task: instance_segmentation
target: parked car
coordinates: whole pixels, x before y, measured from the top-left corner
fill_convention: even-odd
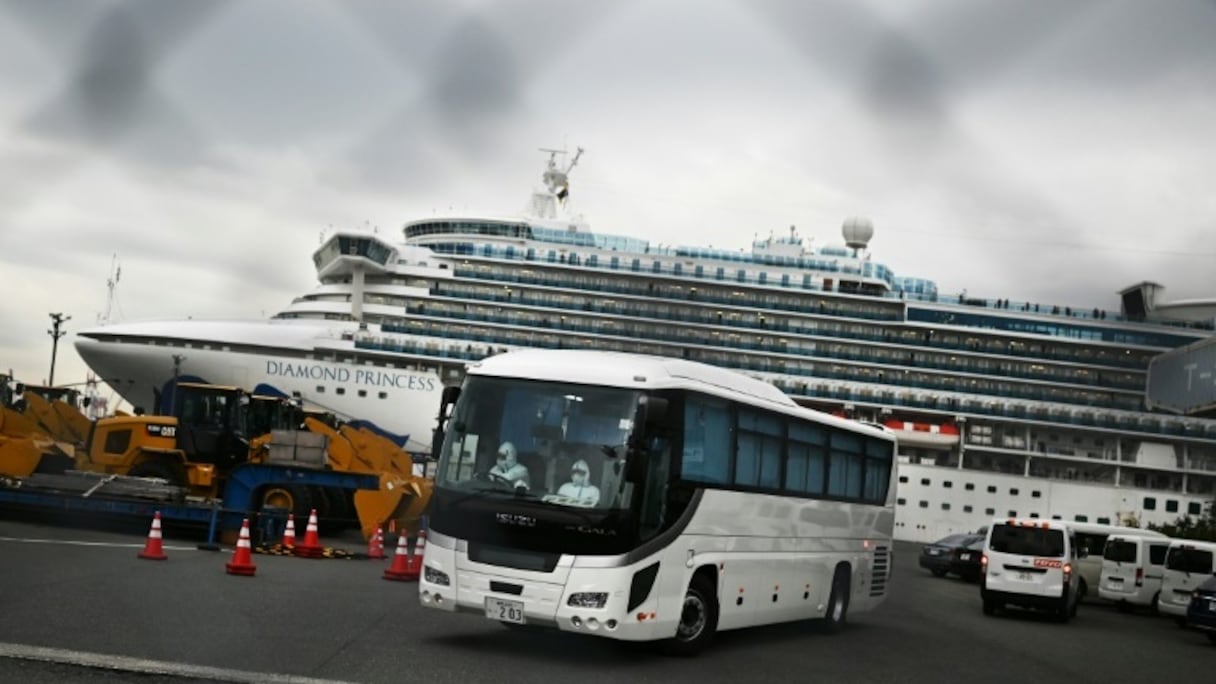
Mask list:
[[[1193,590],[1186,614],[1186,623],[1188,627],[1204,631],[1211,642],[1216,644],[1216,575],[1212,575]]]
[[[971,533],[949,535],[923,547],[919,559],[920,567],[928,569],[934,576],[943,577],[950,573],[967,579],[978,578],[980,570],[980,560],[983,550],[984,535]]]

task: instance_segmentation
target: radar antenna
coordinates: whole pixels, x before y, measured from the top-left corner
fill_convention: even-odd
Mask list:
[[[562,149],[540,148],[540,151],[545,152],[550,155],[546,169],[542,177],[544,183],[549,192],[555,194],[562,202],[568,194],[568,174],[576,165],[584,150],[582,147],[578,147],[576,153],[572,158],[569,164],[563,169],[559,169],[557,163],[557,154],[565,155],[566,151]]]
[[[533,193],[528,211],[531,215],[543,218],[557,218],[559,206],[564,210],[569,193],[569,174],[577,164],[585,149],[578,147],[576,152],[564,168],[559,166],[557,157],[568,153],[563,149],[539,148],[541,152],[548,153],[549,157],[542,179],[545,190],[538,190]]]

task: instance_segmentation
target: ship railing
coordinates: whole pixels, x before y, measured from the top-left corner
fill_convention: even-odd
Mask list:
[[[1200,438],[1216,439],[1216,424],[1205,424],[1188,421],[1143,419],[1133,422],[1104,414],[1102,423],[1111,427],[1155,434],[1184,435]],[[477,358],[477,354],[455,347],[429,348],[421,349],[416,345],[397,340],[381,340],[359,343],[369,345],[365,348],[389,351],[430,352],[444,357],[468,360]],[[719,356],[711,360],[718,365],[728,366],[743,370],[802,375],[797,368],[767,357],[735,359]],[[913,396],[881,400],[911,407],[941,410],[957,410],[957,402],[951,403],[952,397],[936,396],[930,398]],[[553,348],[574,347],[601,347],[605,343],[603,338],[592,339],[528,338],[528,345]],[[812,395],[854,401],[866,396],[855,388],[826,388],[816,384]],[[1027,411],[1028,418],[1054,422],[1069,421],[1079,423],[1066,406],[1058,408],[1055,414],[1029,407]],[[971,412],[992,415],[1010,415],[1008,408],[993,406],[968,406]],[[494,335],[477,335],[479,341],[497,343],[503,341]],[[427,330],[408,330],[411,334],[430,335]],[[812,375],[807,372],[806,377],[823,377],[822,372]],[[622,342],[618,347],[625,349],[630,347]],[[877,396],[866,398],[878,400]]]
[[[495,303],[517,300],[522,304],[598,313],[637,316],[652,316],[653,304],[615,301],[610,305],[587,301],[579,305],[565,305],[534,293],[514,292],[510,288],[481,292],[474,287],[462,287],[457,284],[443,284],[432,289],[434,295]],[[855,319],[881,321],[894,320],[890,314],[860,310],[841,311],[840,307],[820,308],[809,302],[793,307],[770,302],[759,302],[754,305],[730,309],[730,314],[718,318],[715,312],[673,312],[675,319],[692,323],[719,324],[753,330],[760,324],[755,310],[813,314],[818,313]],[[790,320],[778,319],[763,328],[795,334],[811,334],[827,338],[897,343],[911,340],[893,338],[888,331],[856,332],[832,324],[822,325],[809,321],[804,325],[790,325]],[[1016,349],[1004,349],[961,342],[952,343],[939,339],[915,340],[918,345],[948,351],[960,351],[984,354],[997,354],[1021,358],[1038,359],[1036,355]],[[1105,359],[1095,359],[1085,353],[1064,353],[1053,356],[1054,361],[1111,366],[1143,373],[1143,363],[1116,356]],[[736,298],[698,292],[694,298],[691,291],[685,299],[704,303],[735,307],[740,306]],[[548,283],[566,289],[585,290],[601,293],[606,289],[593,284],[555,282]],[[648,297],[649,293],[640,286],[633,288],[607,288],[618,294]],[[1140,387],[1131,379],[1114,381],[1122,387],[1132,389]],[[544,279],[515,278],[540,282]]]
[[[1083,320],[1126,322],[1134,320],[1119,313],[1096,308],[1090,309],[997,299],[970,298],[965,295],[943,295],[935,291],[925,292],[909,289],[861,293],[879,299],[906,300],[958,304],[1001,310],[1060,315]],[[513,246],[483,245],[479,255],[495,260],[556,262],[554,250],[516,250]],[[714,266],[714,280],[770,285],[783,289],[804,291],[818,287],[809,287],[807,280],[797,284],[781,278],[780,272],[770,281],[766,272],[747,271],[741,278],[736,268],[732,278],[726,278],[725,268],[721,274]],[[684,277],[678,255],[676,261],[657,261],[650,258],[650,268],[642,268],[641,257],[628,259],[628,271]],[[829,274],[844,272],[858,274],[863,272],[856,267],[841,265],[830,260],[816,259],[803,259],[797,266]],[[1183,329],[1216,330],[1216,321],[1191,322],[1161,320],[1153,323]],[[618,260],[605,266],[590,262],[589,254],[585,268],[621,271],[625,262]],[[474,250],[438,244],[430,246],[438,252],[448,253],[474,254]],[[728,261],[760,265],[778,265],[741,253],[737,259],[733,257]],[[886,268],[878,269],[879,279],[893,286],[896,280]],[[583,260],[577,254],[566,256],[573,263],[582,264]],[[703,270],[694,273],[690,279],[708,279]]]

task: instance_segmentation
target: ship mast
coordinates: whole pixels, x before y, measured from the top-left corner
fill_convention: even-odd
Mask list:
[[[584,151],[583,147],[578,147],[576,152],[564,169],[559,167],[556,156],[566,154],[565,149],[539,148],[541,152],[549,153],[549,157],[546,168],[542,176],[544,191],[533,192],[530,208],[532,214],[541,218],[557,218],[558,208],[565,208],[566,202],[569,192],[569,174],[576,165]]]

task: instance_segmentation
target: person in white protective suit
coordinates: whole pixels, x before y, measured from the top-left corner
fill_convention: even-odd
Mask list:
[[[571,476],[571,481],[562,485],[557,492],[558,496],[576,500],[581,506],[593,507],[598,503],[600,495],[599,489],[589,482],[589,468],[586,461],[579,459],[572,465]]]
[[[522,487],[526,489],[530,487],[529,468],[518,462],[516,447],[508,441],[499,446],[496,463],[489,471],[489,475],[509,483],[515,487]]]

